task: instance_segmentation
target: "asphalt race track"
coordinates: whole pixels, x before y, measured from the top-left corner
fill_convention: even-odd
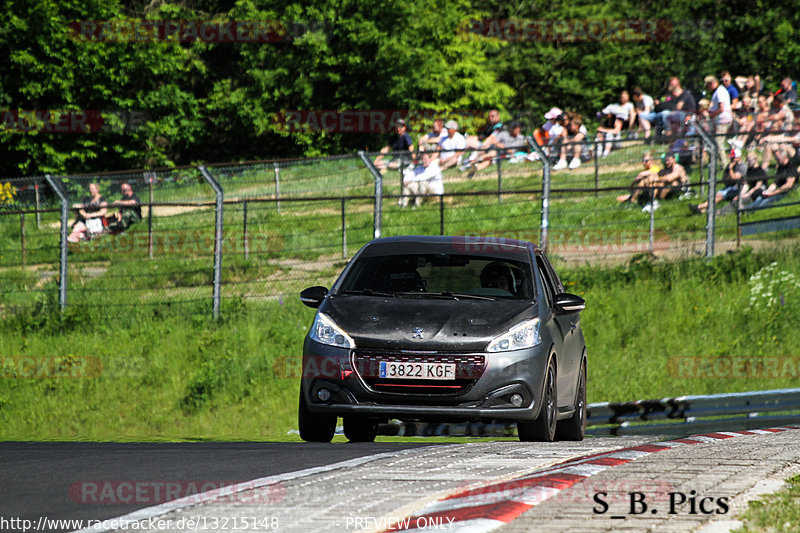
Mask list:
[[[2,467],[2,517],[26,517],[36,524],[40,517],[94,520],[85,531],[333,531],[515,531],[620,531],[727,531],[737,511],[760,491],[774,491],[786,477],[800,471],[800,425],[759,430],[711,433],[683,438],[631,437],[593,437],[581,442],[531,443],[486,441],[462,444],[384,444],[206,443],[194,444],[0,443]],[[170,483],[179,499],[167,503],[163,492]],[[201,481],[209,482],[211,491],[197,494]]]
[[[150,482],[184,482],[180,489],[183,494],[192,490],[191,481],[199,488],[203,482],[228,484],[315,467],[377,453],[398,451],[420,446],[412,444],[345,444],[333,445],[286,443],[28,443],[1,442],[0,450],[0,517],[17,517],[36,521],[43,516],[55,519],[108,519],[160,503],[163,498],[152,490],[138,498],[132,490],[118,490],[119,484],[126,482],[138,483],[134,489]],[[103,487],[113,486],[115,494],[103,498],[101,492]],[[99,486],[100,491],[86,490]]]

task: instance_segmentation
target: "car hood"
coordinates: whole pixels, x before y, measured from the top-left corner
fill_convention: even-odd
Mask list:
[[[375,348],[417,350],[483,351],[491,340],[522,321],[536,316],[536,303],[529,300],[432,299],[415,297],[401,297],[391,298],[356,295],[331,295],[319,308],[354,339],[357,348]],[[415,333],[416,327],[423,331]]]

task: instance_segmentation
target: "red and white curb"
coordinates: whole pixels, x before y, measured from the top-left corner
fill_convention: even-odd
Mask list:
[[[480,533],[490,531],[512,521],[526,511],[579,482],[611,467],[626,463],[654,453],[685,445],[715,442],[743,436],[771,434],[800,429],[800,426],[783,426],[774,428],[740,431],[707,433],[666,441],[618,449],[568,460],[548,468],[515,478],[450,495],[424,506],[411,515],[396,522],[384,532],[399,531],[429,531],[433,529],[464,533]]]

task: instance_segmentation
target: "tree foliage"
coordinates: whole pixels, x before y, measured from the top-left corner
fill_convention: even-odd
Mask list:
[[[292,110],[431,110],[445,115],[461,110],[484,110],[495,107],[536,117],[553,105],[591,114],[616,99],[620,90],[638,85],[658,96],[669,76],[678,74],[688,88],[701,89],[703,76],[725,69],[736,75],[759,73],[773,90],[785,75],[796,77],[800,68],[800,14],[788,0],[757,1],[681,0],[659,3],[642,0],[614,0],[608,3],[439,0],[416,4],[394,0],[324,0],[267,2],[263,0],[160,2],[104,0],[8,0],[0,18],[0,46],[6,59],[0,66],[0,151],[0,172],[5,176],[85,172],[218,161],[342,153],[364,148],[377,149],[385,142],[385,134],[288,129],[280,117]],[[271,42],[181,42],[176,39],[85,39],[75,31],[75,21],[268,21],[285,34]],[[567,40],[535,35],[517,39],[484,25],[477,31],[476,21],[606,21],[655,21],[657,32],[644,39],[633,30],[610,37],[585,36],[573,28]],[[89,110],[103,114],[100,131],[63,132],[17,120],[20,111],[50,110],[70,116]]]

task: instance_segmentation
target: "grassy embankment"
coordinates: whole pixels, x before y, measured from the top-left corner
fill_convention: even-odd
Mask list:
[[[295,424],[301,342],[314,313],[291,295],[279,301],[253,302],[227,301],[220,323],[209,320],[206,303],[198,304],[195,315],[185,306],[179,315],[149,306],[112,319],[77,307],[60,316],[50,303],[0,322],[0,356],[4,357],[0,387],[0,440],[86,439],[90,440],[297,439],[287,433]],[[797,362],[778,376],[748,377],[714,370],[720,366],[693,366],[691,371],[676,371],[673,358],[683,356],[730,356],[745,357],[796,356],[800,339],[797,318],[800,308],[800,256],[797,249],[782,252],[725,254],[711,261],[655,262],[643,259],[625,267],[585,267],[561,272],[569,290],[582,294],[589,303],[581,318],[590,353],[589,401],[619,401],[687,394],[728,392],[788,387],[800,385]],[[85,364],[86,376],[75,370],[76,377],[28,377],[16,375],[25,357],[58,357],[62,366]],[[760,270],[765,279],[760,288],[749,278]]]

